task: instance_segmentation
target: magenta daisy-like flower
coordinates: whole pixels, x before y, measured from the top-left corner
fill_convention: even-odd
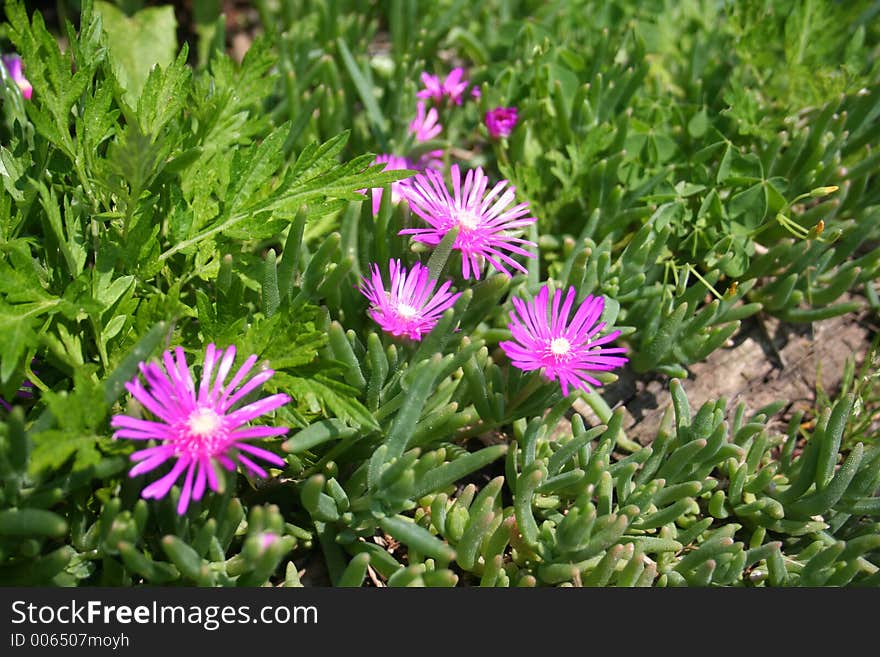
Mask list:
[[[433,107],[427,110],[424,101],[417,101],[417,117],[409,124],[409,132],[414,135],[418,142],[428,141],[439,135],[442,130],[442,125],[438,123],[438,111]],[[424,154],[416,165],[421,169],[432,168],[442,168],[443,149],[435,149]]]
[[[415,136],[417,141],[421,142],[430,140],[439,135],[442,130],[442,125],[438,123],[438,113],[435,107],[427,111],[424,101],[417,101],[417,117],[409,124],[409,132]]]
[[[169,472],[142,490],[142,497],[158,499],[166,495],[181,476],[185,477],[177,510],[180,515],[185,512],[191,500],[201,500],[207,485],[214,491],[220,491],[217,464],[232,472],[240,464],[260,477],[267,477],[267,472],[249,457],[256,457],[277,466],[284,466],[283,459],[271,452],[247,443],[250,439],[284,435],[287,427],[244,426],[250,421],[282,406],[291,400],[286,394],[275,394],[233,410],[243,398],[271,378],[274,370],[262,370],[243,384],[257,360],[257,355],[250,356],[227,384],[226,380],[235,359],[235,346],[218,350],[210,343],[206,350],[200,385],[197,391],[182,348],[176,348],[174,354],[167,350],[163,356],[164,367],[154,363],[141,363],[139,367],[148,388],[137,377],[125,385],[127,389],[157,420],[146,420],[124,415],[114,415],[110,423],[115,429],[114,438],[155,441],[159,444],[133,453],[130,458],[137,463],[128,474],[133,477],[153,470],[171,460],[176,461]]]
[[[457,105],[461,105],[464,93],[469,85],[468,81],[463,79],[464,69],[459,67],[453,69],[441,84],[439,77],[425,72],[421,73],[421,79],[426,87],[418,92],[416,97],[430,99],[439,104],[445,96]]]
[[[536,257],[523,247],[537,245],[518,236],[523,228],[535,222],[536,218],[528,216],[528,204],[524,202],[510,207],[515,197],[515,189],[504,179],[487,192],[488,180],[481,167],[468,171],[462,184],[458,164],[451,166],[453,191],[451,195],[439,171],[428,170],[423,174],[417,174],[403,191],[412,211],[428,223],[430,228],[403,229],[400,234],[412,234],[415,240],[431,245],[438,245],[450,230],[456,227],[460,230],[452,247],[462,252],[462,275],[467,280],[472,273],[478,280],[484,259],[498,270],[510,275],[506,265],[522,272],[528,271],[509,254]]]
[[[31,99],[33,91],[32,86],[28,79],[24,76],[23,69],[23,64],[20,56],[15,54],[3,55],[0,59],[10,78],[14,81],[21,91],[22,95],[25,99]]]
[[[380,154],[374,159],[373,164],[385,164],[383,171],[413,169],[413,165],[406,158],[391,154]],[[391,182],[391,200],[394,205],[403,200],[402,189],[410,181],[407,179]],[[372,202],[372,212],[374,216],[378,215],[381,203],[383,192],[383,187],[371,188]],[[359,190],[364,194],[367,190]]]
[[[485,113],[485,122],[490,136],[495,139],[509,136],[516,125],[518,118],[517,107],[498,107]]]
[[[370,276],[364,278],[361,291],[371,303],[370,315],[385,332],[395,336],[403,336],[418,341],[433,329],[443,312],[452,306],[462,293],[449,293],[451,282],[447,281],[434,293],[438,280],[431,279],[428,267],[415,263],[409,271],[397,260],[391,260],[389,264],[390,276],[390,287],[386,290],[378,264],[372,264]]]
[[[588,295],[580,305],[569,323],[568,319],[576,297],[575,287],[570,287],[561,308],[562,290],[557,289],[553,297],[552,308],[548,308],[549,288],[545,284],[535,299],[527,301],[516,298],[512,299],[516,312],[510,312],[511,322],[508,326],[514,340],[498,343],[516,367],[524,371],[542,370],[545,376],[560,383],[564,395],[568,395],[570,387],[589,391],[591,385],[597,387],[602,385],[591,373],[611,370],[625,364],[629,359],[616,354],[626,353],[625,347],[603,347],[622,333],[618,330],[603,336],[598,335],[605,327],[605,322],[597,322],[604,308],[604,297]]]

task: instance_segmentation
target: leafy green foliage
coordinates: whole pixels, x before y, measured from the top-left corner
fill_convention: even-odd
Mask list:
[[[177,46],[175,32],[177,25],[172,6],[168,6],[143,9],[130,18],[113,4],[98,1],[94,8],[99,14],[107,35],[107,42],[115,78],[125,92],[125,100],[131,107],[136,105],[154,64],[164,68],[173,62]]]

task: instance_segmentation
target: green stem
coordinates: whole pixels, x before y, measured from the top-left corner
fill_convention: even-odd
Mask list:
[[[26,359],[24,369],[26,377],[34,386],[42,392],[45,392],[50,390],[49,386],[42,381],[33,371],[31,368],[31,361],[34,355],[29,353],[29,357]]]
[[[496,158],[501,165],[506,168],[509,167],[510,164],[506,148],[503,147],[506,146],[506,139],[501,140],[495,140],[494,146],[494,150]]]
[[[474,424],[463,428],[456,432],[455,440],[458,441],[492,431],[513,421],[513,411],[525,401],[529,399],[534,393],[546,383],[541,374],[535,374],[510,403],[507,407],[505,413],[505,417],[499,422],[493,422],[491,423],[481,420]]]
[[[109,360],[105,345],[102,339],[102,329],[98,322],[90,316],[89,321],[95,335],[96,340],[96,344],[103,368],[106,370],[109,366]]]
[[[496,423],[488,424],[481,420],[474,424],[463,428],[457,431],[452,442],[460,443],[459,442],[494,430],[502,425]]]
[[[706,287],[713,295],[721,301],[724,300],[722,295],[702,276],[699,273],[694,266],[689,263],[686,266],[689,272],[694,274]]]
[[[583,393],[584,400],[599,418],[602,423],[608,424],[613,414],[612,410],[605,401],[596,391],[592,389],[588,392]],[[621,428],[616,437],[616,442],[618,446],[630,452],[634,452],[641,449],[641,445],[634,441],[628,438],[622,428]]]
[[[526,385],[516,396],[511,402],[507,409],[506,416],[511,417],[513,411],[527,399],[531,397],[537,390],[545,384],[545,380],[541,374],[535,374]]]
[[[459,231],[458,226],[447,232],[443,239],[437,246],[429,259],[428,266],[431,280],[439,280],[441,275],[451,253]]]

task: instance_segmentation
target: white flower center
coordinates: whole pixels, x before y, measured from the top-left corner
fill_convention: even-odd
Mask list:
[[[397,312],[400,317],[404,319],[411,319],[417,315],[418,313],[417,309],[410,305],[403,303],[397,304]]]
[[[220,416],[210,408],[200,408],[193,412],[188,419],[188,426],[190,433],[197,437],[204,438],[215,434],[222,425],[222,420]]]
[[[552,340],[550,344],[550,350],[553,355],[557,357],[565,356],[571,350],[571,344],[565,337],[560,337]]]
[[[466,230],[474,230],[480,225],[480,217],[471,211],[469,210],[462,210],[457,213],[455,217],[459,225]]]

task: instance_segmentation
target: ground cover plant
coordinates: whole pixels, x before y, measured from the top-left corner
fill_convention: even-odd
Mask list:
[[[257,2],[243,31],[214,3],[194,3],[191,15],[170,5],[59,3],[52,16],[6,1],[0,93],[0,583],[25,585],[374,586],[874,586],[880,584],[880,450],[875,350],[862,344],[839,381],[796,410],[786,398],[758,408],[718,398],[693,406],[684,385],[695,366],[732,347],[746,322],[768,318],[803,327],[836,317],[877,317],[880,260],[878,4],[869,2],[660,0],[597,2]],[[658,430],[636,440],[624,430],[625,407],[606,400],[623,375],[661,382],[672,398]],[[229,30],[249,41],[239,62]]]

